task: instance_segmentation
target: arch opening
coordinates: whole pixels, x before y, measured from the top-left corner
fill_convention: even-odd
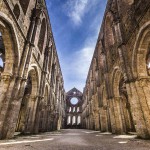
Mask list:
[[[5,49],[3,39],[1,31],[0,34],[0,77],[1,79],[1,74],[4,70],[5,64]]]
[[[18,116],[18,119],[15,132],[26,133],[30,133],[32,132],[34,123],[36,107],[36,102],[38,102],[34,100],[36,97],[38,89],[38,76],[35,69],[33,67],[29,72],[25,87],[24,93],[21,104],[20,109]]]
[[[71,123],[71,116],[68,116],[67,121],[67,125],[70,125]]]
[[[119,101],[120,102],[116,103],[116,108],[118,107],[119,109],[117,110],[118,116],[120,115],[119,119],[120,125],[120,130],[121,130],[120,132],[128,133],[129,132],[135,132],[135,126],[132,115],[131,110],[131,109],[128,96],[127,92],[126,85],[123,75],[119,70],[116,70],[113,82],[115,83],[113,83],[114,95],[115,99],[118,99],[119,97]]]

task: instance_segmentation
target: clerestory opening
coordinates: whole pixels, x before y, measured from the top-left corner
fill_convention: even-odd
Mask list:
[[[5,46],[4,45],[2,33],[0,31],[0,81],[1,79],[1,74],[4,70],[5,64]]]

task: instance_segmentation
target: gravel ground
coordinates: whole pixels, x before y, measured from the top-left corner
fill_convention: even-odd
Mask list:
[[[109,133],[102,133],[89,130],[69,129],[67,130],[62,130],[59,132],[51,132],[37,135],[27,136],[18,136],[15,138],[11,140],[6,140],[0,141],[0,150],[150,150],[150,142],[149,140],[145,140],[137,139],[135,135],[113,135]]]

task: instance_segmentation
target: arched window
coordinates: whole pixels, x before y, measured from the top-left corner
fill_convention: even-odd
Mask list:
[[[72,121],[72,125],[76,124],[76,116],[73,116]]]
[[[44,40],[45,40],[46,26],[46,21],[44,18],[42,21],[40,33],[39,37],[38,46],[41,53],[43,52]]]
[[[5,57],[5,49],[2,36],[2,34],[0,31],[0,79],[1,77],[1,73],[2,73],[4,69]]]
[[[71,107],[69,107],[69,112],[71,112]]]
[[[73,112],[77,111],[76,110],[75,106],[74,108],[73,106]]]
[[[68,126],[71,122],[71,116],[68,116],[67,123]]]
[[[21,6],[24,13],[25,14],[26,14],[29,4],[30,0],[19,0],[20,6]]]
[[[78,108],[77,106],[77,112],[81,111],[80,110],[79,106]]]
[[[78,116],[77,121],[77,125],[81,124],[81,116]]]
[[[17,20],[19,19],[20,13],[20,9],[18,5],[19,4],[16,4],[13,11]]]
[[[147,71],[149,76],[150,74],[150,50],[149,53],[147,55],[147,61],[146,59],[147,66]]]

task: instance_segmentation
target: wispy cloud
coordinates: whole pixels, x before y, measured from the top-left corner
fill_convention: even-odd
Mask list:
[[[65,12],[70,19],[72,20],[75,25],[80,25],[82,22],[82,20],[85,15],[90,9],[93,6],[97,4],[98,0],[69,0],[64,4],[63,8],[64,7]]]
[[[68,16],[75,24],[75,25],[79,25],[82,21],[82,17],[84,16],[85,12],[86,9],[85,9],[87,5],[88,1],[89,0],[68,0],[64,6],[64,8]]]
[[[96,43],[98,37],[98,33],[100,28],[100,21],[101,21],[103,17],[103,13],[106,1],[107,0],[65,0],[65,4],[64,1],[60,0],[62,3],[61,7],[58,7],[60,13],[63,12],[60,16],[56,15],[54,15],[53,20],[57,20],[54,25],[55,33],[58,41],[59,38],[59,42],[56,42],[57,47],[60,47],[56,50],[58,50],[60,61],[62,71],[65,85],[65,90],[68,91],[72,88],[75,87],[82,91],[83,91],[83,87],[85,86],[85,81],[87,77],[88,72],[92,58]],[[56,19],[60,18],[60,22]],[[68,15],[69,19],[65,17]],[[82,38],[79,41],[78,38]],[[62,24],[60,25],[61,20]],[[75,24],[75,29],[74,27]]]
[[[85,86],[85,82],[88,72],[91,61],[93,54],[96,43],[98,33],[96,33],[96,27],[95,29],[95,33],[87,38],[83,44],[82,48],[77,51],[76,51],[73,53],[68,57],[62,60],[65,60],[62,63],[63,72],[65,79],[65,86],[67,92],[69,90],[74,86],[80,90],[83,91],[83,87]]]

